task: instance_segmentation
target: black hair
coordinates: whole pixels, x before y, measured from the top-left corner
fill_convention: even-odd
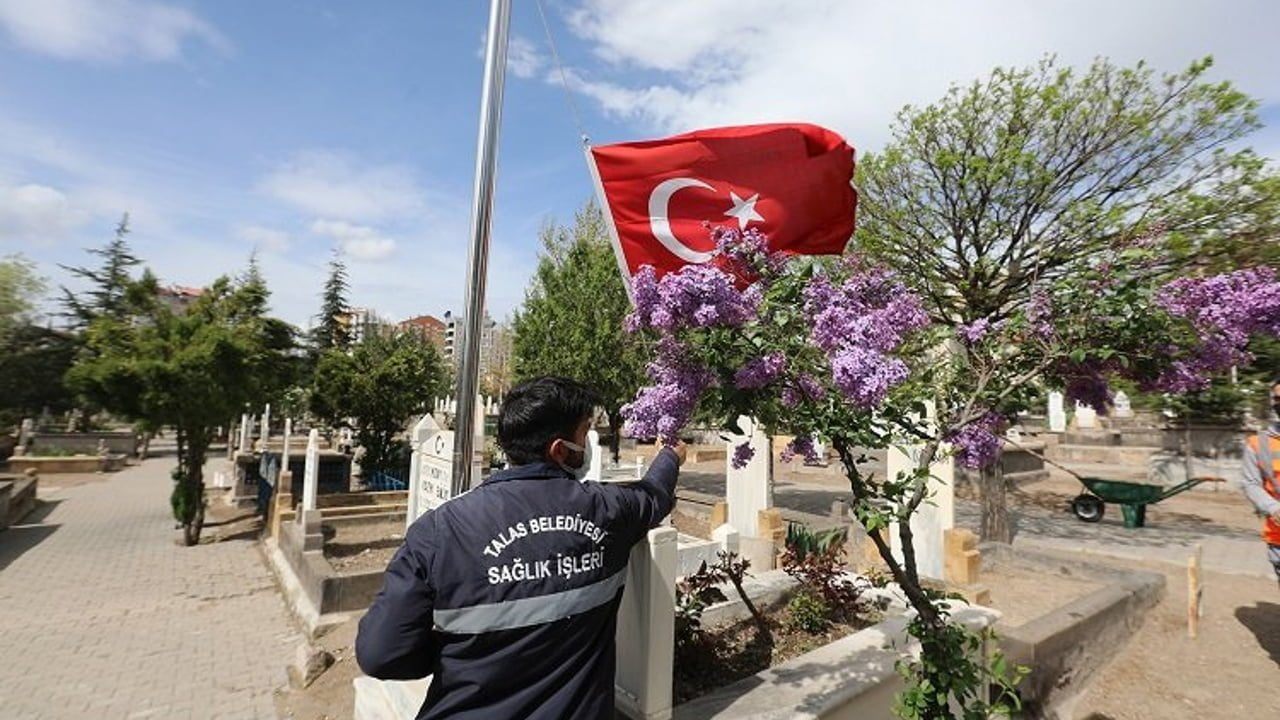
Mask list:
[[[533,379],[518,385],[507,393],[500,409],[497,427],[497,442],[513,466],[544,461],[547,446],[556,438],[571,439],[577,428],[583,421],[591,418],[600,402],[598,394],[585,384],[567,378],[548,376]]]

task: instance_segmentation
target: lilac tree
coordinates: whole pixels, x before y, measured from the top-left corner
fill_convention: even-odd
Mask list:
[[[785,257],[770,250],[763,234],[715,228],[718,257],[709,265],[688,267],[660,278],[646,268],[633,279],[635,310],[626,322],[629,330],[652,336],[653,358],[646,370],[651,381],[623,411],[631,435],[672,443],[695,416],[727,427],[740,415],[753,415],[774,431],[795,436],[785,453],[812,456],[815,438],[824,438],[839,455],[851,488],[851,508],[916,613],[908,631],[922,643],[921,657],[902,666],[911,683],[898,702],[903,717],[947,718],[954,702],[971,718],[993,710],[984,700],[987,683],[1008,683],[1005,668],[977,657],[978,637],[950,620],[942,595],[921,585],[909,518],[930,495],[929,466],[947,452],[971,467],[991,466],[999,457],[1004,419],[1045,384],[1064,387],[1072,397],[1101,406],[1109,398],[1108,379],[1119,374],[1153,386],[1180,387],[1223,363],[1244,361],[1243,343],[1252,331],[1276,332],[1280,309],[1280,286],[1266,269],[1175,283],[1161,290],[1144,285],[1137,269],[1154,259],[1143,243],[1128,243],[1101,257],[1086,271],[1035,286],[1031,303],[998,320],[980,318],[958,329],[930,324],[923,302],[897,275],[855,256],[840,258]],[[909,443],[923,446],[915,469],[896,477],[881,477],[858,469],[865,450]],[[896,522],[903,560],[896,560],[882,531]],[[734,452],[735,465],[748,463],[751,451],[745,445]],[[1243,304],[1248,313],[1219,308],[1223,301]],[[931,422],[922,421],[927,401],[938,408]]]

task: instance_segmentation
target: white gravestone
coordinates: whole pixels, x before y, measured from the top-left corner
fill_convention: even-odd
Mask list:
[[[261,419],[261,434],[260,439],[262,450],[266,450],[270,435],[270,414],[271,408],[270,404],[266,404],[263,415]]]
[[[1081,403],[1077,403],[1075,412],[1076,426],[1079,429],[1091,429],[1096,426],[1097,412],[1091,407]]]
[[[1067,425],[1067,418],[1065,410],[1064,395],[1060,392],[1054,391],[1049,393],[1048,416],[1049,414],[1049,429],[1053,432],[1065,432]]]
[[[238,451],[242,453],[249,452],[250,434],[250,429],[251,423],[249,414],[246,413],[241,416],[240,434],[238,446]]]
[[[665,526],[651,530],[644,541],[637,543],[631,550],[624,593],[617,617],[616,638],[615,702],[628,717],[655,720],[672,717],[673,689],[675,585],[678,564],[677,530]]]
[[[1130,399],[1124,391],[1120,391],[1115,395],[1114,402],[1114,415],[1117,417],[1132,417],[1133,415]]]
[[[729,438],[726,450],[726,499],[728,506],[728,523],[745,536],[758,537],[758,512],[773,507],[771,444],[762,427],[752,418],[741,416],[738,420],[738,426],[745,434]],[[746,441],[755,453],[744,468],[734,469],[732,462],[735,449]]]
[[[414,427],[412,433],[412,451],[408,495],[408,510],[406,514],[406,528],[422,515],[452,499],[452,470],[454,439],[454,432],[442,428],[432,415],[424,415]],[[480,475],[479,458],[481,453],[475,452],[472,472],[474,478],[479,479]]]
[[[599,433],[594,429],[588,431],[586,442],[591,449],[590,465],[585,480],[592,481],[601,481],[603,478],[603,453],[599,445]]]
[[[289,471],[290,465],[290,443],[292,431],[292,422],[291,418],[286,418],[284,423],[282,443],[281,466],[281,472]]]
[[[945,553],[944,534],[954,527],[955,506],[954,499],[954,460],[948,447],[944,445],[939,448],[929,468],[928,497],[919,505],[910,522],[918,572],[921,577],[943,580]],[[896,478],[900,473],[909,474],[915,470],[924,448],[921,444],[902,447],[890,447],[887,453],[886,478]],[[902,563],[902,548],[897,523],[889,526],[890,545],[896,558]],[[929,417],[934,412],[930,404]]]
[[[309,433],[305,459],[302,511],[317,510],[317,503],[319,459],[319,434],[317,429],[312,428]]]

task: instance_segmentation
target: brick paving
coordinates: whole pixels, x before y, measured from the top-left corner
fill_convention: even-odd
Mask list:
[[[131,467],[102,481],[40,492],[46,503],[20,525],[0,533],[0,719],[35,720],[68,718],[275,719],[272,691],[286,682],[285,668],[300,640],[253,540],[232,540],[190,548],[179,546],[168,504],[172,458],[163,457]],[[57,476],[42,478],[42,485],[57,486]]]

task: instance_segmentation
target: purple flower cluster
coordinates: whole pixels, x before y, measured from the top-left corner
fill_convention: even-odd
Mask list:
[[[1053,312],[1051,295],[1046,291],[1038,290],[1033,293],[1025,313],[1027,322],[1032,335],[1043,340],[1051,338],[1054,334],[1054,330],[1050,321]]]
[[[1182,278],[1167,285],[1156,297],[1156,303],[1172,315],[1188,321],[1198,337],[1198,344],[1172,362],[1155,384],[1157,388],[1172,392],[1199,391],[1208,385],[1208,374],[1222,371],[1234,365],[1247,364],[1252,358],[1245,348],[1252,334],[1280,336],[1280,282],[1271,268],[1259,267],[1201,278]]]
[[[804,292],[805,311],[809,321],[811,342],[826,352],[831,362],[834,382],[846,397],[863,407],[870,407],[882,401],[890,388],[907,377],[907,368],[903,362],[887,355],[899,347],[907,334],[926,325],[927,317],[917,296],[909,291],[891,272],[859,267],[855,264],[853,272],[841,283],[835,284],[825,277],[814,278]]]
[[[751,446],[749,442],[745,442],[735,447],[731,460],[731,464],[734,469],[741,469],[745,467],[754,456],[755,451]]]
[[[798,405],[805,401],[810,401],[822,399],[826,395],[826,391],[818,380],[809,374],[801,374],[796,378],[795,385],[789,385],[782,390],[781,401],[784,406],[790,408]]]
[[[634,402],[622,407],[621,412],[626,422],[626,431],[631,436],[644,439],[657,438],[668,444],[673,444],[695,409],[699,395],[716,381],[713,373],[691,361],[672,337],[665,337],[658,341],[656,359],[647,366],[646,371],[653,383],[640,389]]]
[[[745,390],[762,388],[771,383],[782,375],[785,371],[787,366],[786,357],[780,352],[773,352],[749,361],[738,370],[735,375],[735,386],[739,389]]]
[[[906,379],[908,375],[907,365],[901,360],[867,348],[853,347],[836,352],[831,361],[834,382],[846,397],[863,408],[870,408],[880,403],[892,387]]]
[[[738,327],[755,318],[762,298],[762,290],[755,285],[741,292],[735,285],[734,278],[720,269],[706,265],[689,265],[676,272],[668,274],[658,279],[652,266],[644,266],[633,278],[632,285],[635,308],[626,321],[627,329],[632,332],[647,328],[670,331],[686,327]]]
[[[816,463],[820,461],[813,437],[806,435],[801,435],[796,437],[784,447],[780,454],[780,460],[784,463],[789,463],[794,459],[796,455],[800,455],[809,463]]]
[[[1080,403],[1090,407],[1100,415],[1107,415],[1113,397],[1107,377],[1110,370],[1096,363],[1085,363],[1071,367],[1070,371],[1064,374],[1065,379],[1064,396],[1068,403]]]
[[[968,345],[975,345],[983,340],[992,328],[989,318],[981,318],[967,325],[959,325],[956,330],[958,337]]]
[[[758,279],[768,282],[771,277],[777,275],[785,268],[786,256],[782,253],[773,251],[769,248],[767,238],[764,234],[753,228],[741,233],[730,227],[718,226],[711,229],[711,237],[715,242],[721,265],[730,273],[747,282],[752,282]]]
[[[998,434],[1005,421],[997,412],[989,411],[980,417],[956,431],[949,434],[946,439],[955,446],[955,458],[964,468],[979,469],[993,465],[999,460],[1003,445],[1003,440]]]

